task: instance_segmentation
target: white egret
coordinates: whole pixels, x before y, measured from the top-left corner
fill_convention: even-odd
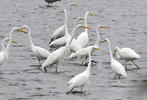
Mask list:
[[[11,42],[16,44],[16,42],[14,41],[12,41],[12,33],[19,30],[19,28],[17,27],[13,27],[15,28],[12,28],[9,34],[9,38],[7,38],[3,39],[2,44],[1,42],[2,49],[0,53],[0,66],[7,58],[8,60],[10,46],[11,44]],[[4,46],[4,42],[7,40],[9,40],[6,47]]]
[[[83,87],[89,83],[89,79],[91,74],[90,74],[91,60],[91,50],[89,53],[89,63],[85,71],[77,75],[70,80],[67,85],[68,85],[68,90],[67,95],[68,93],[72,93],[72,92],[74,88],[78,88],[81,87],[81,93],[83,91]]]
[[[131,61],[131,62],[136,65],[137,69],[138,68],[140,67],[135,63],[134,62],[134,60],[139,59],[141,56],[134,51],[133,49],[129,48],[122,48],[116,47],[116,50],[114,50],[114,55],[113,55],[114,57],[116,53],[118,58],[119,56],[120,59],[125,61],[126,67],[124,68],[127,68],[127,62]]]
[[[54,40],[61,37],[65,35],[65,21],[64,21],[64,25],[63,25],[57,29],[57,30],[53,32],[53,37],[52,35],[51,39],[50,43]],[[78,6],[78,5],[74,3],[70,3],[68,10],[69,13],[70,8],[73,6]],[[66,20],[66,16],[65,19],[64,20]]]
[[[108,26],[98,25],[96,29],[97,39],[94,45],[83,48],[74,53],[71,53],[70,58],[70,59],[73,58],[79,57],[83,58],[83,60],[82,64],[85,65],[86,64],[86,60],[88,56],[88,54],[90,51],[91,49],[91,55],[95,50],[99,50],[99,44],[103,43],[105,41],[101,40],[103,41],[100,41],[100,37],[99,30],[102,28],[110,28]]]
[[[32,51],[37,58],[39,62],[39,65],[41,65],[40,59],[41,60],[43,60],[47,58],[50,54],[51,53],[47,50],[41,47],[37,46],[33,43],[31,35],[31,31],[29,27],[26,25],[24,25],[21,29],[20,27],[20,31],[24,33],[28,34],[29,38],[30,46],[32,50]]]
[[[66,35],[53,41],[49,44],[50,47],[55,46],[53,47],[60,46],[64,46],[66,43]],[[81,17],[77,17],[75,21],[75,22],[74,26],[78,24],[76,23],[80,20],[85,20]],[[66,17],[66,16],[65,15],[65,17]],[[69,34],[68,33],[68,35],[69,35]],[[74,41],[75,41],[75,40],[74,39]]]
[[[77,40],[79,43],[81,47],[82,48],[83,48],[87,45],[89,41],[88,34],[88,29],[84,29],[86,30],[80,34],[77,38]],[[87,18],[88,14],[92,15],[93,17],[93,14],[89,13],[89,12],[88,10],[85,14],[85,19],[84,17],[85,21],[84,19],[85,23],[85,26],[88,27],[87,24]]]
[[[113,58],[112,51],[111,50],[111,46],[110,42],[108,38],[106,38],[105,41],[107,41],[109,46],[108,49],[109,47],[109,52],[111,61],[111,65],[112,69],[115,73],[115,77],[116,79],[118,75],[119,77],[117,78],[120,78],[120,76],[127,77],[127,74],[123,65]]]

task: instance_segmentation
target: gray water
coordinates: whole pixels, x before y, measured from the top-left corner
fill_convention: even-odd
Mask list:
[[[87,91],[83,93],[68,94],[68,95],[64,93],[67,91],[67,83],[72,77],[86,69],[86,66],[81,66],[81,60],[70,61],[67,56],[60,62],[59,67],[59,73],[55,73],[55,67],[49,68],[45,74],[42,70],[37,69],[39,63],[29,47],[28,36],[25,34],[18,32],[13,34],[13,39],[19,44],[15,45],[13,44],[11,47],[9,58],[4,64],[0,66],[0,100],[67,100],[146,100],[147,96],[147,61],[147,39],[147,18],[146,7],[147,1],[145,0],[75,0],[75,3],[79,4],[79,7],[73,7],[71,11],[70,23],[69,27],[70,31],[73,24],[74,19],[78,16],[84,16],[85,11],[89,11],[95,15],[93,16],[88,16],[88,26],[92,28],[89,31],[89,35],[90,41],[89,45],[94,44],[95,40],[96,40],[95,35],[96,25],[106,25],[110,27],[109,29],[102,29],[101,34],[102,38],[109,38],[111,42],[113,49],[115,46],[124,47],[129,47],[133,49],[141,55],[141,59],[135,61],[140,66],[140,70],[134,68],[136,67],[130,62],[127,72],[129,76],[125,79],[114,80],[114,74],[110,66],[110,60],[108,52],[107,45],[105,44],[101,46],[101,50],[94,53],[92,57],[93,60],[97,61],[97,63],[91,67],[91,84],[83,90]],[[67,8],[70,2],[69,0],[63,0],[60,2],[56,2],[53,7],[47,8],[44,0],[0,0],[0,40],[7,36],[12,27],[17,26],[21,26],[25,24],[29,25],[31,29],[32,33],[33,42],[37,45],[47,49],[51,52],[57,48],[49,49],[48,43],[53,32],[55,30],[63,24],[64,15],[59,13],[59,12],[65,8]],[[76,36],[80,33],[77,31]],[[80,89],[76,89],[77,91]]]

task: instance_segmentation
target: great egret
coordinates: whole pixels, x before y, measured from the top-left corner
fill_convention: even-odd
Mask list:
[[[64,21],[64,25],[63,25],[60,27],[55,31],[54,32],[52,37],[51,38],[50,44],[53,40],[54,40],[61,37],[65,35],[65,23],[66,25],[65,20],[68,20],[66,18],[68,17],[65,17]],[[78,6],[78,5],[74,3],[70,3],[68,10],[69,13],[69,11],[72,6]]]
[[[113,56],[115,56],[116,53],[118,58],[119,56],[120,59],[125,61],[126,67],[124,68],[127,68],[127,62],[131,61],[131,62],[136,65],[137,69],[138,68],[140,67],[135,63],[134,62],[134,60],[139,59],[141,56],[134,51],[133,49],[129,48],[122,48],[116,47],[116,51],[115,49],[114,52]]]
[[[100,37],[99,30],[102,28],[108,28],[108,26],[98,25],[96,29],[97,39],[94,45],[83,48],[74,53],[71,53],[70,58],[71,60],[71,58],[82,57],[83,59],[83,60],[82,64],[85,65],[87,57],[88,57],[88,53],[90,52],[91,49],[91,55],[95,50],[99,50],[99,44],[103,43],[105,41],[101,40],[103,41],[100,41]]]
[[[49,44],[50,47],[55,46],[53,47],[60,46],[64,46],[66,43],[66,35],[53,41]],[[78,24],[76,23],[80,20],[85,20],[81,17],[77,17],[75,21],[75,22],[74,26]],[[65,15],[65,17],[66,17],[66,16]],[[69,35],[69,34],[68,33],[68,35]],[[75,41],[75,40],[74,39],[74,41]]]
[[[44,0],[48,3],[48,7],[50,7],[53,5],[51,4],[57,1],[62,1],[60,0]],[[51,5],[51,6],[49,5],[50,3]]]
[[[70,80],[67,85],[68,85],[68,88],[69,92],[68,90],[67,94],[72,92],[74,88],[78,88],[81,87],[81,93],[83,91],[83,87],[89,83],[90,74],[91,60],[91,50],[89,53],[89,62],[88,66],[85,71],[77,75]]]
[[[26,25],[23,26],[23,27],[19,29],[21,32],[28,34],[30,43],[30,48],[31,46],[32,51],[37,58],[39,62],[39,65],[41,65],[40,59],[41,60],[43,60],[47,58],[50,54],[51,53],[47,50],[41,47],[37,46],[36,47],[32,40],[31,33],[31,32],[30,28]]]
[[[123,65],[113,58],[112,51],[111,50],[111,46],[110,42],[108,38],[106,38],[105,41],[107,41],[109,46],[109,52],[111,61],[111,65],[112,69],[115,73],[115,77],[116,79],[118,75],[120,79],[120,76],[127,77],[127,74]]]
[[[79,43],[81,47],[82,48],[83,48],[87,45],[89,41],[88,34],[88,29],[84,29],[86,30],[80,34],[77,38],[77,40]],[[84,19],[85,23],[85,26],[88,27],[87,24],[87,18],[88,14],[92,15],[93,17],[93,14],[89,13],[89,12],[88,10],[85,14],[85,19],[84,17],[85,21]]]
[[[9,54],[9,50],[11,43],[11,42],[16,44],[16,42],[14,41],[12,41],[12,33],[19,30],[19,28],[17,27],[13,27],[15,28],[12,28],[9,34],[9,37],[2,40],[1,47],[2,45],[2,49],[0,53],[0,65],[7,59],[8,59]],[[6,47],[4,46],[4,42],[7,40],[9,40]]]

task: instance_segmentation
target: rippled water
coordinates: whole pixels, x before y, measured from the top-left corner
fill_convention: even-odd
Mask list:
[[[99,63],[95,64],[97,65],[92,66],[91,73],[92,73],[90,86],[85,88],[85,92],[83,94],[79,93],[71,94],[65,94],[66,90],[66,85],[69,80],[75,75],[83,71],[86,67],[81,65],[81,60],[71,61],[65,56],[65,60],[60,62],[59,67],[59,73],[55,73],[55,67],[49,68],[47,73],[37,69],[38,65],[38,61],[34,56],[29,47],[28,36],[22,33],[13,33],[14,40],[18,42],[18,45],[13,45],[10,51],[9,59],[2,65],[0,67],[0,100],[48,100],[46,99],[55,100],[120,100],[146,100],[147,88],[147,44],[146,46],[147,40],[147,18],[146,7],[147,1],[145,0],[76,0],[74,1],[80,5],[79,7],[73,7],[71,11],[71,23],[73,23],[75,17],[80,16],[84,16],[85,11],[89,10],[91,12],[96,16],[88,16],[88,23],[91,28],[89,31],[90,43],[89,45],[95,43],[95,31],[96,25],[100,24],[109,26],[109,29],[101,30],[102,39],[103,38],[109,37],[113,48],[116,46],[123,47],[128,47],[132,48],[140,54],[143,57],[135,62],[140,66],[140,70],[133,69],[127,71],[129,77],[125,79],[113,80],[114,74],[111,69],[110,65],[110,61],[107,48],[107,45],[103,45],[100,51],[96,52],[92,58]],[[9,35],[8,33],[13,26],[21,26],[25,24],[29,25],[32,31],[32,35],[33,41],[36,45],[40,46],[52,51],[55,50],[48,47],[48,43],[53,31],[57,28],[63,24],[64,15],[59,13],[62,9],[67,8],[71,0],[63,0],[60,2],[55,3],[53,7],[47,8],[44,0],[0,0],[0,40]],[[134,64],[129,63],[129,69],[135,68]],[[69,24],[70,30],[73,24]]]

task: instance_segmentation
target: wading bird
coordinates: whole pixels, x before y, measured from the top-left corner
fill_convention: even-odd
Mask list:
[[[86,30],[80,34],[77,38],[77,40],[79,43],[81,47],[82,48],[83,48],[87,45],[89,41],[88,34],[88,29],[84,29]],[[87,16],[90,14],[92,16],[94,15],[90,13],[89,12],[88,10],[85,14],[84,20],[85,18],[84,22],[85,20],[85,26],[88,27],[87,22]]]
[[[32,50],[32,51],[37,58],[39,62],[39,65],[41,65],[40,59],[41,60],[47,59],[47,58],[50,54],[51,53],[47,50],[41,47],[37,46],[36,47],[32,40],[31,33],[31,32],[30,28],[26,25],[23,26],[23,27],[18,30],[24,33],[28,34],[30,45],[30,46]]]
[[[0,66],[7,58],[8,60],[10,46],[11,44],[11,42],[16,44],[16,42],[14,41],[12,41],[12,33],[19,30],[19,28],[17,27],[13,27],[15,28],[12,28],[9,34],[9,37],[2,40],[1,47],[2,45],[2,49],[0,53]],[[6,47],[4,46],[4,42],[7,40],[9,40]]]
[[[119,79],[121,77],[119,76],[127,77],[127,74],[123,65],[113,58],[112,51],[111,50],[111,46],[110,42],[108,38],[107,39],[106,37],[105,42],[106,40],[109,46],[109,52],[111,61],[111,65],[112,69],[115,73],[115,78],[117,78],[117,75]]]
[[[135,60],[140,58],[140,55],[136,53],[133,49],[129,48],[122,48],[116,47],[116,49],[114,51],[113,57],[114,56],[117,54],[117,57],[120,59],[125,61],[126,67],[124,68],[127,68],[127,62],[131,61],[131,62],[136,65],[137,69],[138,68],[140,67],[135,63],[134,63],[134,59]]]
[[[105,40],[100,41],[100,37],[99,30],[102,28],[110,28],[108,26],[98,25],[96,29],[97,39],[94,45],[83,48],[74,53],[71,53],[70,58],[70,59],[73,58],[79,57],[83,58],[83,60],[82,64],[85,65],[86,64],[86,60],[88,56],[88,54],[90,51],[91,49],[91,55],[94,51],[99,50],[99,44],[103,43],[104,41]]]
[[[81,92],[83,92],[83,87],[89,83],[90,74],[91,60],[91,50],[89,53],[89,63],[87,69],[83,72],[77,75],[70,80],[67,85],[68,85],[68,90],[67,94],[69,93],[73,93],[72,92],[74,88],[79,88],[80,87],[81,88]]]

